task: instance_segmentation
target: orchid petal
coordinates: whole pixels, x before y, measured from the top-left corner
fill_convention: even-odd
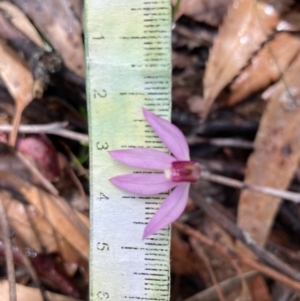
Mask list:
[[[184,183],[178,185],[162,204],[158,210],[152,218],[146,227],[144,231],[143,238],[144,239],[170,224],[178,218],[185,209],[187,203],[190,184]]]
[[[113,184],[125,190],[136,194],[145,195],[152,195],[168,191],[178,184],[169,180],[162,174],[128,174],[114,177],[110,179]]]
[[[108,152],[114,159],[130,166],[141,168],[157,170],[163,170],[167,167],[171,165],[172,162],[176,161],[176,159],[170,155],[166,153],[156,150],[145,148],[133,148],[135,149],[120,150],[116,150]]]
[[[144,108],[143,109],[143,113],[145,118],[155,132],[165,145],[178,160],[190,160],[189,152],[189,148],[185,138],[182,132],[175,126],[166,120],[159,117]]]

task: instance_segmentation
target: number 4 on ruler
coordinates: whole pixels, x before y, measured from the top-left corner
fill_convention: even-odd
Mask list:
[[[104,194],[100,192],[99,195],[100,196],[96,199],[100,200],[104,200],[103,199],[107,200],[110,198],[108,197]]]
[[[99,299],[100,300],[108,299],[109,298],[109,294],[107,292],[99,291],[97,294],[97,296]]]

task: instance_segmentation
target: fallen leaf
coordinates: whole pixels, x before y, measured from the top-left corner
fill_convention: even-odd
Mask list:
[[[9,144],[13,146],[15,143],[16,138],[18,129],[20,122],[22,113],[25,107],[32,101],[33,97],[33,87],[34,81],[32,75],[26,62],[11,48],[0,38],[0,76],[7,88],[9,92],[14,99],[15,103],[15,113],[13,123],[14,128],[10,134],[9,140]]]
[[[5,188],[10,188],[14,187],[21,195],[43,215],[53,228],[58,233],[86,260],[88,257],[89,244],[88,241],[88,232],[86,227],[80,221],[72,208],[69,207],[63,199],[50,194],[24,181],[9,173],[0,171],[0,184]]]
[[[284,77],[284,81],[280,81],[273,90],[263,115],[254,145],[254,151],[248,160],[246,172],[245,182],[249,184],[270,187],[283,190],[287,189],[297,169],[300,158],[300,108],[299,104],[300,94],[299,86],[300,66],[300,56],[298,56],[295,62],[286,72]],[[238,224],[243,230],[247,231],[258,244],[264,245],[268,236],[279,206],[281,203],[281,199],[248,190],[243,190],[239,199],[238,214]],[[244,255],[250,252],[240,244],[239,248]]]
[[[248,285],[252,295],[253,301],[272,301],[272,297],[271,297],[269,289],[263,277],[259,276],[251,280]]]
[[[17,28],[22,32],[32,41],[37,45],[42,48],[44,47],[44,44],[39,34],[36,29],[26,16],[18,7],[7,1],[1,1],[0,4],[0,9],[4,11],[6,15],[6,16],[12,23]]]
[[[205,270],[205,266],[203,262],[199,261],[197,257],[191,250],[188,243],[182,239],[176,229],[172,229],[171,248],[171,268],[173,273],[181,275],[190,274],[197,274],[201,270]]]
[[[176,21],[180,16],[185,15],[199,22],[203,22],[208,24],[212,26],[219,26],[221,23],[227,11],[228,7],[232,4],[233,0],[213,0],[215,1],[207,0],[181,0],[179,7],[174,18]],[[178,0],[171,0],[172,4],[175,6]]]
[[[69,2],[70,4],[71,9],[75,12],[76,15],[82,23],[83,21],[84,4],[83,0],[63,0]]]
[[[16,284],[17,300],[20,301],[43,301],[43,299],[41,293],[39,289],[29,287],[18,284]],[[49,301],[79,301],[81,300],[57,294],[47,291],[45,293]],[[9,292],[9,285],[7,280],[4,280],[0,281],[0,289],[1,301],[10,301]]]
[[[258,50],[261,44],[266,41],[269,35],[273,33],[278,22],[280,11],[276,11],[274,7],[267,3],[250,0],[235,0],[229,10],[220,29],[209,56],[204,77],[204,110],[198,113],[203,117],[206,117],[214,100],[225,86],[229,84],[242,68],[246,66],[253,53]],[[283,1],[286,3],[290,1]]]
[[[53,47],[62,57],[66,66],[76,74],[81,77],[84,77],[85,73],[84,66],[84,51],[82,39],[82,28],[81,24],[72,11],[70,6],[67,1],[55,0],[32,0],[28,2],[21,0],[12,0],[12,2],[18,6],[33,22],[51,44]]]
[[[81,257],[79,253],[58,233],[38,210],[33,205],[25,205],[16,199],[9,197],[2,197],[3,200],[10,226],[18,236],[29,248],[38,253],[46,252],[48,253],[59,253],[65,262],[72,263],[81,264]]]
[[[253,93],[265,88],[273,82],[276,82],[296,57],[300,50],[300,40],[299,36],[292,35],[284,32],[278,34],[273,40],[268,43],[252,58],[250,63],[234,81],[230,86],[230,90],[231,92],[229,97],[226,101],[226,105],[231,106],[237,104],[237,103]]]

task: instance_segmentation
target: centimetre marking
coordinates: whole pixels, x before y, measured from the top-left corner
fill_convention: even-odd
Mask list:
[[[139,84],[143,87],[142,91],[123,91],[119,92],[119,102],[121,103],[130,97],[142,98],[143,105],[149,109],[154,110],[160,117],[169,118],[170,108],[170,76],[160,75],[159,69],[167,70],[171,68],[170,57],[170,13],[169,0],[146,1],[140,6],[129,7],[126,13],[122,11],[121,15],[130,12],[136,13],[140,12],[142,19],[142,25],[134,24],[145,28],[140,31],[142,35],[126,35],[118,36],[120,40],[129,41],[136,43],[135,47],[139,47],[144,57],[140,63],[128,62],[128,66],[133,70],[153,69],[153,71],[144,76],[144,82]],[[94,283],[101,272],[95,266],[99,260],[104,260],[108,255],[103,253],[112,252],[109,242],[100,242],[101,238],[95,229],[98,212],[94,211],[102,206],[93,204],[91,215],[92,229],[91,238],[93,242],[90,246],[97,244],[97,250],[103,251],[102,256],[91,249],[91,291],[92,300],[112,300],[116,301],[131,300],[169,301],[169,243],[170,229],[165,229],[147,239],[141,244],[131,245],[130,241],[125,245],[117,246],[126,252],[125,256],[143,256],[144,263],[138,265],[136,270],[126,275],[126,271],[122,272],[127,278],[139,277],[133,281],[141,283],[138,289],[134,288],[130,291],[126,290],[117,300],[114,296],[114,292],[108,291],[101,283],[96,287]],[[126,202],[130,200],[136,200],[144,203],[144,220],[131,220],[140,234],[151,217],[159,207],[166,194],[155,197],[138,197],[124,194],[120,197]],[[165,148],[154,134],[144,119],[133,118],[132,122],[144,123],[144,141],[139,141],[143,145],[122,144],[120,148],[137,147],[150,147],[165,151]],[[114,196],[96,192],[97,198],[94,202],[100,201],[108,204]],[[97,44],[110,39],[102,33],[91,37]],[[107,150],[110,141],[97,145],[98,151]],[[99,91],[97,97],[106,96],[107,90]],[[128,5],[139,1],[127,0]],[[135,255],[131,252],[141,252],[141,255]],[[131,105],[136,106],[134,99]],[[101,66],[101,61],[96,63]],[[106,18],[102,17],[102,23]],[[90,111],[94,106],[90,105]],[[121,284],[115,282],[116,286]],[[121,51],[118,55],[122,56]]]

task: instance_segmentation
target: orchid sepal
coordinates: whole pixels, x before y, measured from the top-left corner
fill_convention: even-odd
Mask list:
[[[190,183],[195,182],[200,178],[200,165],[196,162],[190,161],[189,150],[188,145],[182,132],[175,126],[166,120],[143,108],[143,113],[145,118],[153,130],[158,136],[169,150],[171,155],[157,150],[145,148],[138,148],[110,151],[109,154],[116,160],[130,166],[149,170],[149,173],[142,172],[118,176],[111,178],[110,182],[122,189],[138,195],[153,195],[174,189],[165,200],[149,222],[144,231],[143,238],[144,239],[169,225],[179,217],[184,210],[187,202]],[[153,173],[153,171],[159,171],[162,173]]]

